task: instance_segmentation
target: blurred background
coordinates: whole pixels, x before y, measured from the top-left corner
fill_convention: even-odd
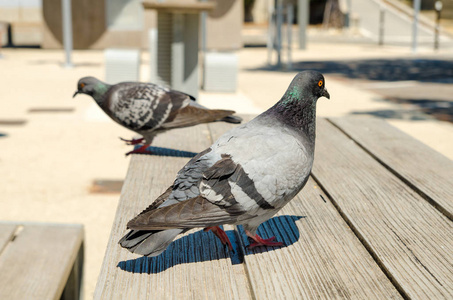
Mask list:
[[[203,1],[187,0],[0,0],[0,221],[29,221],[84,224],[85,230],[85,253],[84,294],[86,299],[92,298],[129,160],[123,154],[130,150],[118,137],[131,138],[134,134],[114,123],[99,109],[91,98],[83,96],[72,99],[78,79],[84,76],[95,76],[107,82],[138,81],[159,83],[194,95],[201,104],[211,108],[233,109],[242,114],[258,114],[278,101],[297,72],[308,69],[314,69],[324,73],[331,100],[321,99],[318,103],[318,117],[358,115],[382,118],[453,160],[453,0],[436,1],[432,0],[232,0]],[[160,145],[158,136],[153,144]]]

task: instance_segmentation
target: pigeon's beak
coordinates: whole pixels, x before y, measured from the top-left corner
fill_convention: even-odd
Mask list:
[[[327,97],[325,98],[330,99],[330,95],[327,90],[327,89],[324,88],[321,95],[322,96]]]
[[[81,92],[77,90],[73,95],[73,98],[78,94]]]

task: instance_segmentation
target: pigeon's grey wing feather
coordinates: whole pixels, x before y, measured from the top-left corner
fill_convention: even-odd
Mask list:
[[[186,228],[214,226],[227,223],[234,223],[240,215],[246,212],[237,203],[230,191],[230,178],[237,178],[242,175],[240,166],[236,165],[229,157],[223,157],[213,163],[213,159],[220,156],[209,149],[197,159],[193,159],[180,171],[173,187],[174,189],[167,200],[156,209],[146,211],[135,218],[128,223],[128,228],[132,229],[151,230],[160,230],[174,228]],[[190,199],[175,199],[180,192],[184,196],[183,187],[189,191],[186,195],[191,193],[194,186],[196,187],[196,196]],[[202,166],[196,164],[203,162],[202,158],[206,159]],[[209,196],[209,200],[205,199],[204,195]]]
[[[163,206],[171,205],[172,204],[193,198],[199,195],[199,184],[201,181],[203,176],[203,172],[213,165],[216,161],[211,152],[212,148],[208,148],[198,154],[194,157],[179,171],[175,180],[172,186],[172,193],[169,195],[168,200]]]
[[[139,214],[145,213],[149,211],[157,208],[163,204],[168,198],[170,195],[172,191],[172,186],[171,186],[162,194],[151,204],[144,210]]]
[[[198,184],[201,180],[203,170],[209,167],[209,163],[210,159],[205,154],[209,153],[212,149],[208,148],[190,160],[183,169],[180,170],[174,184],[171,186],[147,208],[135,218],[139,218],[155,210],[159,207],[164,207],[195,197],[199,195]],[[121,246],[134,253],[149,256],[158,256],[170,244],[177,235],[184,232],[184,229],[148,230],[140,230],[130,230],[119,242]]]
[[[237,207],[227,208],[226,209],[212,203],[200,196],[194,198],[178,203],[153,210],[140,215],[128,222],[127,227],[134,230],[162,230],[179,228],[179,229],[199,227],[217,226],[223,224],[236,222],[238,216],[245,212],[237,209]]]
[[[137,83],[120,83],[113,87],[107,96],[108,101],[107,103],[108,107],[107,112],[113,119],[122,125],[132,130],[142,130],[145,128],[149,129],[158,126],[160,120],[157,117],[157,112],[161,115],[165,114],[169,101],[163,96],[167,93],[167,89],[161,87],[153,84]]]
[[[141,215],[147,213],[160,207],[168,206],[186,200],[193,198],[199,195],[198,185],[202,178],[202,172],[209,167],[209,159],[205,158],[205,154],[210,152],[210,147],[195,156],[178,172],[178,175],[173,185],[167,188],[167,190],[162,194],[151,204],[138,215]]]
[[[235,115],[229,115],[225,117],[219,120],[219,121],[223,121],[229,123],[238,124],[242,122],[244,120],[240,117]],[[208,108],[202,105],[197,102],[193,101],[191,101],[190,103],[190,107],[191,106],[197,107],[201,109],[209,110]]]
[[[230,119],[236,119],[231,116],[236,112],[229,110],[211,109],[207,109],[192,105],[187,105],[179,110],[171,113],[169,117],[166,122],[162,124],[161,128],[164,129],[180,128],[184,127],[193,126],[199,124],[213,122],[222,120],[228,117],[231,117]],[[233,123],[240,123],[241,119],[240,119]]]
[[[164,123],[173,119],[179,110],[188,105],[191,101],[188,95],[175,91],[169,90],[154,84],[136,83],[121,83],[114,87],[108,96],[108,112],[115,121],[130,129],[138,131],[148,131],[158,128]]]
[[[162,253],[174,239],[177,235],[182,233],[185,231],[181,229],[172,229],[168,230],[158,231],[134,230],[130,230],[119,242],[122,247],[128,249],[130,252],[151,257],[156,256]]]

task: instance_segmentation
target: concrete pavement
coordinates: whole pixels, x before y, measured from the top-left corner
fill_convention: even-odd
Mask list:
[[[121,180],[125,177],[129,160],[123,154],[129,150],[117,137],[131,137],[135,134],[122,128],[106,117],[88,96],[82,96],[72,99],[78,78],[88,75],[104,78],[103,52],[97,51],[73,51],[75,69],[62,68],[63,51],[26,50],[2,49],[3,57],[0,61],[0,133],[5,134],[0,139],[0,220],[81,223],[85,226],[86,245],[84,294],[86,300],[92,297],[120,194],[97,194],[89,192],[95,179]],[[265,48],[245,48],[239,52],[240,64],[238,91],[233,94],[200,92],[200,102],[206,106],[234,109],[241,113],[259,113],[279,100],[295,73],[289,72],[269,71],[264,68],[267,53]],[[318,116],[339,116],[382,109],[397,110],[401,108],[400,104],[387,101],[379,94],[361,88],[334,74],[326,74],[326,85],[331,95],[331,100],[321,99],[318,104]],[[373,45],[314,43],[305,51],[294,50],[294,61],[322,61],[336,59],[407,57],[410,50],[396,47],[377,48]],[[391,123],[453,159],[453,124],[432,119],[417,121],[399,119],[388,119]],[[143,53],[142,81],[148,80],[147,54]],[[67,108],[60,112],[29,112],[34,108]],[[24,125],[4,125],[10,120],[25,120]],[[432,54],[427,50],[421,55]],[[159,137],[154,144],[159,146]]]

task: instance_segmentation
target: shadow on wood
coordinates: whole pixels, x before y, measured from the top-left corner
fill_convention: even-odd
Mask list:
[[[226,232],[233,246],[233,251],[229,251],[212,233],[201,230],[182,237],[176,240],[160,255],[156,257],[140,257],[135,259],[119,262],[117,266],[122,270],[133,273],[142,273],[155,274],[179,264],[191,263],[230,258],[233,264],[241,264],[244,260],[244,255],[277,250],[282,247],[258,247],[252,250],[244,249],[241,244],[248,246],[247,237],[242,226],[238,226],[242,241],[242,243],[238,242],[237,236],[233,230],[227,230]],[[282,241],[286,247],[298,241],[300,236],[295,222],[305,216],[290,216],[287,215],[275,217],[260,225],[257,232],[262,238],[268,238],[275,235],[277,241]]]
[[[151,153],[140,153],[138,154],[145,155],[152,155],[163,156],[182,157],[187,157],[191,158],[197,155],[198,153],[187,151],[180,150],[176,149],[167,148],[152,146],[150,146],[146,148],[146,152],[147,151]],[[142,145],[134,145],[134,150],[140,149]]]

